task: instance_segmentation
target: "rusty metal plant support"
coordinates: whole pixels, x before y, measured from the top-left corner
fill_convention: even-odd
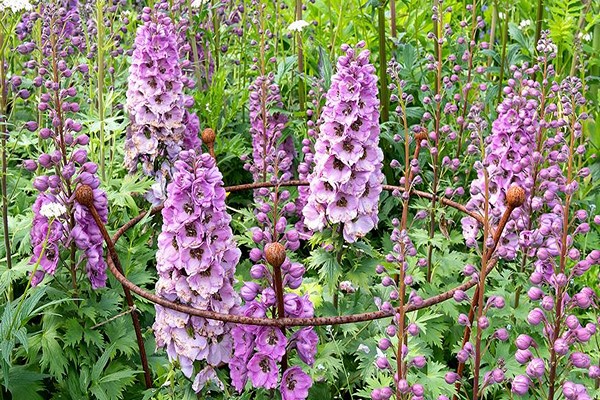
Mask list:
[[[344,324],[369,321],[393,316],[398,310],[390,312],[378,311],[339,316],[303,318],[278,318],[250,317],[238,315],[226,314],[200,309],[169,301],[145,290],[128,280],[118,268],[119,263],[114,244],[122,235],[145,217],[149,213],[153,215],[161,211],[164,206],[160,205],[147,212],[143,212],[126,223],[110,238],[103,224],[98,218],[96,222],[98,223],[108,247],[110,257],[107,258],[107,263],[111,272],[124,287],[151,302],[173,310],[204,318],[227,322],[251,325],[284,327],[303,326],[316,326]],[[472,279],[443,293],[427,298],[417,305],[412,303],[405,306],[405,313],[429,307],[451,298],[457,290],[465,291],[477,285],[477,280]],[[226,192],[235,192],[255,189],[264,187],[287,186],[305,186],[309,183],[305,181],[292,180],[277,184],[269,183],[259,183],[247,184],[225,187]],[[482,220],[480,215],[469,211],[462,205],[446,198],[440,198],[441,202],[446,205],[455,208],[480,221]],[[433,196],[428,193],[414,190],[410,193],[420,197],[429,198]],[[403,191],[404,187],[389,185],[384,185],[384,190],[392,191],[396,190]],[[486,270],[491,271],[495,265],[495,260],[492,260]]]

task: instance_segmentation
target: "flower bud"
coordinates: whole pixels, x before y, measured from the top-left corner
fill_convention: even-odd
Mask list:
[[[589,368],[590,364],[590,358],[586,355],[584,353],[578,352],[573,352],[569,358],[569,359],[574,366],[578,368]]]
[[[513,380],[511,389],[512,393],[522,396],[526,394],[527,393],[529,389],[530,381],[528,377],[524,375],[517,375]]]

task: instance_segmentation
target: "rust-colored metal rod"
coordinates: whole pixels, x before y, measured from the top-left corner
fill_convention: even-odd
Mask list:
[[[107,245],[110,256],[106,259],[114,262],[113,266],[122,276],[123,270],[115,248],[107,231],[93,203],[93,191],[89,185],[81,185],[76,189],[75,197],[78,202],[88,208],[101,232],[102,235]],[[134,310],[130,313],[132,320],[137,342],[140,353],[141,362],[143,367],[145,384],[147,389],[152,388],[152,376],[150,371],[146,353],[138,315],[134,308],[136,308],[130,291],[126,285],[122,284],[125,297],[130,310]]]
[[[110,271],[123,286],[142,297],[154,303],[170,309],[192,315],[220,321],[250,325],[287,327],[296,326],[311,326],[334,325],[363,322],[390,317],[399,311],[399,307],[390,313],[380,311],[341,316],[304,318],[282,318],[276,319],[252,317],[219,313],[198,309],[169,301],[143,289],[131,282],[116,268],[111,256],[107,261]],[[471,280],[454,288],[425,300],[419,305],[409,304],[405,306],[405,312],[414,311],[440,303],[453,297],[454,293],[458,290],[466,291],[475,286],[477,281]],[[113,244],[128,230],[144,218],[148,213],[152,215],[161,211],[164,205],[159,205],[146,212],[141,213],[126,223],[116,231],[112,238],[105,239],[109,248],[109,252],[118,258]],[[231,192],[254,189],[262,187],[272,187],[276,184],[264,183],[259,183],[239,185],[226,187],[226,191]],[[306,186],[309,182],[303,181],[287,181],[279,184],[279,186]],[[385,190],[404,189],[396,186],[384,185]],[[418,195],[419,191],[410,191]],[[490,262],[490,271],[494,264]],[[453,202],[448,200],[449,204]],[[114,249],[110,252],[110,248]]]
[[[107,259],[109,269],[120,283],[127,287],[129,290],[154,303],[170,309],[191,315],[226,322],[243,324],[247,325],[270,326],[284,327],[301,326],[313,326],[336,325],[361,322],[365,322],[390,317],[400,310],[396,309],[389,313],[378,311],[348,315],[343,316],[323,317],[301,318],[281,318],[277,319],[253,317],[219,313],[195,308],[181,304],[172,302],[149,292],[141,288],[130,281],[118,271],[113,262],[112,257]],[[405,308],[406,312],[414,311],[440,303],[453,297],[454,293],[458,290],[468,290],[477,284],[476,280],[471,280],[441,294],[425,299],[421,305],[408,304]],[[114,235],[111,243],[118,239],[118,235]]]
[[[261,188],[266,188],[278,186],[309,186],[309,181],[293,180],[278,183],[263,182],[244,184],[224,187],[227,192],[236,192]],[[483,223],[483,220],[482,216],[474,212],[467,210],[465,206],[457,202],[451,200],[444,197],[436,196],[436,200],[447,206],[452,207],[463,213],[476,219],[478,222]],[[415,190],[410,190],[410,193],[422,198],[433,199],[433,195],[426,192]],[[405,191],[404,186],[387,185],[383,185],[383,189],[389,191],[399,190],[400,191]]]
[[[518,201],[514,203],[515,191],[513,188],[511,202],[507,204],[507,208],[502,216],[496,229],[493,235],[493,245],[487,250],[486,258],[490,260],[484,274],[484,280],[496,265],[497,259],[492,259],[493,254],[496,249],[506,225],[514,209],[520,207],[524,201],[524,192],[521,194],[523,199],[517,199]],[[470,338],[471,332],[471,326],[474,320],[476,307],[477,305],[480,292],[480,285],[477,285],[470,307],[468,317],[469,321],[469,325],[465,326],[465,329],[462,343],[462,347],[464,347]],[[458,396],[461,386],[461,380],[457,380],[455,384],[456,393],[453,397],[453,400],[458,400]],[[459,362],[457,369],[457,373],[461,378],[464,372],[465,363]],[[478,390],[478,388],[474,388],[474,390]]]

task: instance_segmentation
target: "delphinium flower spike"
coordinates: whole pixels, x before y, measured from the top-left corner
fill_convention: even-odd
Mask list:
[[[187,110],[193,103],[193,99],[183,93],[185,87],[194,87],[194,82],[182,73],[180,62],[179,38],[171,19],[160,11],[155,12],[146,7],[142,16],[144,23],[137,31],[128,84],[126,107],[131,119],[131,124],[128,130],[125,146],[125,166],[131,171],[135,171],[140,161],[144,174],[154,176],[157,182],[147,197],[154,203],[164,198],[165,185],[169,181],[170,169],[177,156],[182,150],[200,148],[198,117]]]
[[[156,284],[157,294],[171,301],[175,301],[198,308],[224,313],[234,313],[239,305],[239,298],[233,288],[235,268],[242,253],[237,249],[229,223],[231,219],[225,208],[225,193],[221,175],[213,158],[208,154],[197,154],[191,150],[182,152],[174,165],[173,181],[167,185],[167,198],[162,212],[163,228],[158,240],[157,267],[159,278]],[[178,362],[185,376],[190,378],[195,374],[193,388],[198,392],[210,381],[222,386],[213,369],[229,361],[232,355],[233,343],[230,324],[187,315],[157,305],[155,322],[153,327],[158,347],[165,347],[170,361]]]
[[[362,42],[357,45],[357,49],[344,45],[341,49],[347,53],[338,59],[337,69],[326,97],[326,103],[321,116],[322,121],[315,147],[314,168],[309,178],[311,192],[303,212],[306,226],[311,230],[320,231],[328,224],[343,223],[343,235],[347,242],[354,242],[374,228],[378,221],[378,203],[383,181],[382,167],[383,153],[378,146],[380,129],[379,124],[379,101],[377,97],[377,79],[373,65],[369,63],[369,50],[363,50],[357,54],[357,50],[362,48],[366,45]]]

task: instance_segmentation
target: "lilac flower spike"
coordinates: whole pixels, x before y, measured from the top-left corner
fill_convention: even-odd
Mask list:
[[[531,194],[533,182],[533,166],[537,163],[535,149],[536,137],[539,127],[537,116],[538,100],[540,93],[538,83],[523,78],[523,74],[519,70],[509,82],[510,92],[498,107],[498,118],[493,122],[491,135],[486,138],[485,157],[483,164],[478,170],[478,176],[470,185],[471,198],[466,205],[469,210],[483,212],[485,200],[485,184],[484,167],[489,177],[489,187],[490,221],[493,226],[497,225],[506,208],[506,193],[511,186],[517,185],[525,190],[527,200]],[[521,207],[514,210],[498,245],[497,252],[501,258],[511,260],[515,258],[519,243],[518,232],[527,228],[529,206],[527,201]],[[473,217],[463,217],[462,221],[463,233],[469,247],[476,246],[476,240],[479,230],[479,225]]]
[[[142,163],[143,172],[147,175],[156,176],[163,186],[169,174],[168,168],[181,151],[200,147],[199,124],[197,116],[188,112],[186,108],[193,104],[193,99],[183,93],[184,86],[194,86],[194,82],[185,77],[181,70],[177,31],[170,18],[159,12],[149,15],[150,9],[145,10],[144,18],[146,22],[137,30],[128,85],[126,107],[131,119],[131,125],[128,130],[125,146],[125,165],[131,172],[136,170],[138,162]],[[156,160],[168,163],[157,168]]]
[[[373,65],[369,63],[369,50],[364,50],[357,54],[353,48],[346,45],[341,47],[347,54],[338,58],[337,69],[326,97],[326,104],[323,110],[319,136],[315,145],[314,168],[309,178],[311,193],[303,210],[306,225],[310,230],[321,231],[327,223],[344,223],[343,233],[346,241],[353,242],[367,234],[378,222],[378,200],[382,189],[383,175],[381,171],[383,154],[378,146],[380,129],[379,124],[379,101],[377,97],[377,79]],[[360,49],[365,46],[363,41],[356,46]]]
[[[163,228],[158,240],[157,265],[159,279],[156,285],[157,294],[171,301],[175,301],[201,309],[232,314],[240,303],[233,286],[235,269],[241,253],[235,244],[229,223],[231,219],[225,208],[225,191],[223,187],[222,176],[216,166],[214,159],[207,154],[196,155],[194,151],[184,151],[174,165],[173,181],[167,186],[167,198],[162,212]],[[165,347],[170,361],[178,361],[184,374],[190,378],[195,371],[194,364],[197,360],[205,360],[208,365],[196,376],[194,387],[200,390],[208,381],[217,379],[211,369],[224,362],[228,362],[232,354],[232,341],[229,325],[218,321],[211,321],[170,310],[157,305],[155,322],[153,327],[158,347]]]

